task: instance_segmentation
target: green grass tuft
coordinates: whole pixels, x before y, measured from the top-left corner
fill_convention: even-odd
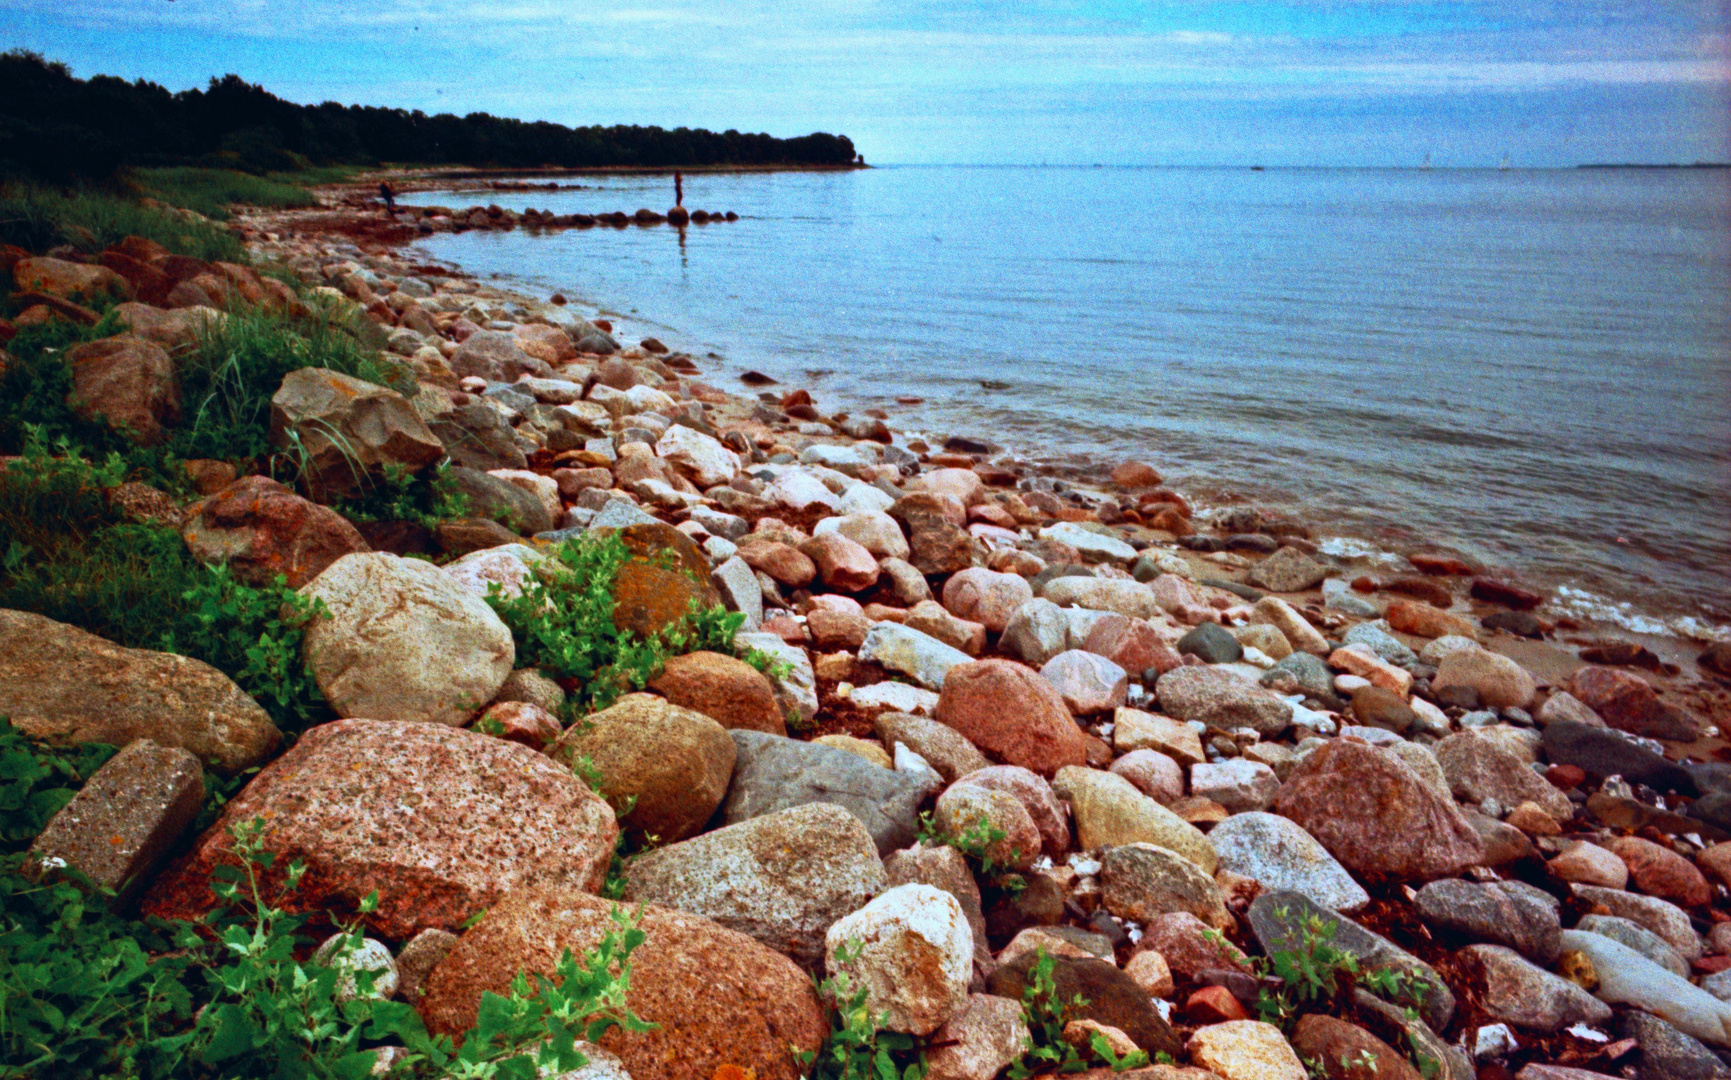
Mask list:
[[[142,194],[177,207],[188,209],[216,220],[227,220],[232,205],[241,204],[265,208],[303,208],[317,205],[317,200],[300,183],[287,178],[300,174],[273,174],[263,177],[229,169],[187,167],[136,169],[132,176]]]
[[[10,244],[38,253],[67,243],[84,252],[95,253],[133,234],[159,243],[172,252],[202,259],[245,263],[250,260],[239,238],[222,226],[209,221],[190,219],[171,211],[143,206],[135,199],[95,190],[64,192],[34,185],[0,185],[0,244]]]

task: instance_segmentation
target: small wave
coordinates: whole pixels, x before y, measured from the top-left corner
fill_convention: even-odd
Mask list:
[[[1559,613],[1620,626],[1634,633],[1677,637],[1702,642],[1731,642],[1731,626],[1715,625],[1694,616],[1661,617],[1641,613],[1630,603],[1611,600],[1577,587],[1560,585],[1556,589],[1550,606]]]

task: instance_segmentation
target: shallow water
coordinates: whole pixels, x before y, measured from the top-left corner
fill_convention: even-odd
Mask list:
[[[1025,456],[1082,466],[1143,457],[1206,504],[1230,491],[1388,548],[1434,539],[1564,592],[1560,607],[1651,631],[1731,623],[1731,170],[1368,170],[889,167],[859,172],[687,177],[686,206],[740,212],[743,220],[722,225],[442,235],[418,245],[430,255],[625,315],[624,335],[657,333],[678,348],[721,355],[715,379],[752,367],[814,390],[822,407],[887,407],[894,426],[990,438]],[[607,177],[583,191],[420,196],[402,201],[594,212],[670,205],[668,179]]]

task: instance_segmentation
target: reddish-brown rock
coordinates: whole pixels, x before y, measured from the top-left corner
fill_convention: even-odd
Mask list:
[[[1113,613],[1097,621],[1082,646],[1085,651],[1103,656],[1139,679],[1145,678],[1145,673],[1151,670],[1158,676],[1183,665],[1183,657],[1145,620],[1133,619]]]
[[[659,676],[648,687],[667,698],[671,703],[710,716],[724,728],[753,730],[786,736],[785,718],[776,702],[772,685],[765,675],[744,661],[713,652],[701,651],[670,658]]]
[[[1427,603],[1408,600],[1397,600],[1390,604],[1385,615],[1392,629],[1422,637],[1435,638],[1454,635],[1477,639],[1477,630],[1470,619],[1438,608]]]
[[[954,500],[932,492],[915,492],[900,499],[886,511],[908,531],[911,553],[908,561],[923,575],[947,574],[966,569],[984,560],[984,547],[960,526],[965,520],[965,508]]]
[[[739,546],[738,555],[753,569],[763,572],[779,583],[797,588],[809,585],[817,577],[817,566],[811,558],[793,546],[784,543],[757,538],[748,538]]]
[[[1249,1019],[1249,1015],[1240,1002],[1223,986],[1203,986],[1191,994],[1185,1002],[1184,1011],[1187,1019],[1196,1024],[1211,1024]]]
[[[1144,935],[1137,947],[1137,952],[1156,951],[1165,959],[1172,974],[1187,982],[1195,981],[1206,971],[1235,971],[1250,975],[1252,967],[1246,955],[1192,913],[1183,911],[1162,914],[1149,921],[1144,928]]]
[[[1111,475],[1113,483],[1123,488],[1149,488],[1158,487],[1163,483],[1162,476],[1151,466],[1143,462],[1127,461],[1115,467]]]
[[[1456,875],[1484,860],[1483,840],[1450,798],[1433,791],[1406,762],[1392,754],[1365,744],[1342,740],[1320,747],[1295,769],[1276,796],[1272,809],[1305,829],[1351,872],[1365,880],[1427,881]]]
[[[631,974],[627,1003],[637,1016],[658,1026],[652,1031],[633,1033],[616,1029],[599,1039],[600,1045],[618,1055],[635,1080],[686,1080],[727,1074],[724,1065],[751,1071],[761,1080],[795,1080],[805,1073],[792,1055],[816,1050],[828,1032],[827,1014],[807,974],[792,961],[745,935],[704,918],[645,903],[639,927],[647,937],[630,957]],[[619,929],[612,912],[635,910],[591,896],[549,888],[519,889],[500,900],[433,970],[418,1010],[434,1034],[460,1035],[473,1025],[483,991],[506,994],[517,972],[552,973],[564,949],[580,955]]]
[[[1400,575],[1388,580],[1384,585],[1386,591],[1416,598],[1440,608],[1446,609],[1453,604],[1453,595],[1447,587],[1429,577],[1416,575]]]
[[[1699,736],[1694,722],[1679,710],[1662,701],[1651,685],[1639,675],[1607,667],[1589,666],[1574,673],[1569,685],[1569,692],[1598,714],[1609,726],[1650,738],[1692,741]]]
[[[111,250],[103,253],[100,257],[101,264],[124,279],[137,299],[146,303],[154,304],[163,302],[173,283],[161,270],[124,253]]]
[[[1632,885],[1642,892],[1687,907],[1701,906],[1711,902],[1712,892],[1703,874],[1693,863],[1669,849],[1639,837],[1625,836],[1612,839],[1606,846],[1628,866]]]
[[[88,303],[105,299],[128,300],[133,298],[131,288],[121,276],[104,267],[74,263],[47,257],[20,258],[12,268],[14,287],[22,291],[38,291],[81,302]]]
[[[1470,594],[1474,599],[1497,604],[1517,610],[1531,610],[1541,605],[1545,599],[1544,594],[1501,580],[1482,576],[1474,578],[1470,587]]]
[[[1083,765],[1087,759],[1085,741],[1058,692],[1035,671],[1008,660],[989,659],[955,666],[947,671],[935,718],[962,734],[983,752],[1001,762],[1022,766],[1049,778],[1066,765]]]
[[[64,355],[73,372],[73,387],[67,403],[85,419],[103,418],[111,428],[123,431],[141,445],[153,445],[163,440],[165,427],[180,420],[181,404],[179,385],[172,360],[160,346],[130,334],[89,342],[71,349]]]
[[[999,572],[979,567],[970,567],[951,576],[942,590],[942,603],[947,610],[961,619],[982,624],[989,633],[1001,634],[1015,611],[1034,596],[1027,580],[1019,575]]]
[[[379,936],[401,941],[430,926],[452,930],[518,885],[547,885],[575,892],[599,890],[619,832],[612,810],[567,768],[518,744],[441,724],[347,719],[315,727],[243,789],[188,855],[157,881],[142,901],[146,913],[192,920],[215,905],[208,883],[215,865],[234,862],[231,828],[260,817],[267,821],[260,842],[277,856],[266,886],[272,896],[290,862],[303,859],[307,868],[299,888],[282,901],[288,911],[354,913],[367,893],[379,891],[379,907],[361,921]]]
[[[850,651],[856,651],[860,648],[871,625],[871,621],[861,612],[841,610],[827,607],[817,607],[808,612],[806,626],[816,647],[826,650],[844,649]]]
[[[500,701],[490,705],[473,724],[472,729],[482,734],[517,743],[540,752],[560,737],[562,730],[558,717],[541,705],[520,701]]]
[[[1420,1075],[1398,1050],[1360,1027],[1321,1013],[1312,1013],[1301,1017],[1290,1039],[1294,1050],[1304,1059],[1320,1061],[1327,1080],[1420,1080]]]
[[[878,580],[879,568],[875,558],[864,546],[838,532],[830,532],[805,541],[799,547],[799,551],[812,560],[823,583],[830,588],[843,592],[856,593],[871,587]]]
[[[268,583],[281,573],[291,589],[305,585],[343,555],[371,550],[354,526],[336,512],[298,496],[275,480],[257,474],[239,479],[215,495],[192,506],[182,533],[190,550],[202,562],[228,565],[239,580],[255,585]]]
[[[1418,553],[1408,556],[1409,560],[1420,573],[1436,576],[1465,576],[1474,573],[1472,565],[1455,556],[1432,553]]]
[[[149,340],[172,352],[190,346],[206,328],[218,324],[223,317],[221,313],[209,308],[194,307],[166,310],[143,303],[129,302],[118,305],[113,309],[122,324],[135,336]]]

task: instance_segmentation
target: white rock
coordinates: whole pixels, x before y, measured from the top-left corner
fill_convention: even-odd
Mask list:
[[[1561,950],[1583,952],[1594,966],[1600,981],[1595,995],[1605,1003],[1630,1005],[1656,1015],[1693,1037],[1720,1047],[1731,1047],[1731,1004],[1720,1000],[1669,971],[1637,951],[1598,934],[1577,930],[1564,930],[1561,939]]]
[[[508,544],[472,552],[444,565],[441,569],[459,582],[467,589],[483,599],[488,595],[490,586],[497,584],[507,598],[522,596],[525,586],[532,577],[534,567],[547,559],[546,554],[523,544]]]
[[[1277,815],[1260,812],[1237,813],[1215,826],[1209,835],[1222,868],[1258,880],[1266,891],[1288,890],[1300,893],[1326,908],[1344,912],[1358,911],[1370,901],[1367,893],[1323,846],[1295,823]]]
[[[797,510],[807,510],[814,506],[820,507],[834,514],[840,508],[837,498],[820,479],[808,472],[789,470],[784,472],[764,491],[764,497],[775,503]]]
[[[855,985],[866,988],[866,1007],[872,1015],[887,1014],[886,1029],[920,1035],[931,1033],[966,1007],[973,956],[973,934],[960,903],[949,893],[929,885],[914,883],[890,889],[859,910],[833,923],[826,936],[826,969],[832,978],[845,972]],[[840,955],[844,948],[851,953],[857,941],[860,951],[847,960]]]
[[[939,697],[937,693],[907,684],[895,682],[883,682],[868,686],[855,688],[848,696],[850,701],[863,708],[886,708],[892,711],[925,716],[934,716]]]
[[[1094,561],[1107,560],[1118,562],[1129,562],[1137,557],[1136,549],[1122,540],[1092,531],[1075,522],[1060,522],[1040,530],[1039,538],[1064,543],[1074,547],[1085,556],[1094,556]]]
[[[1241,758],[1212,763],[1203,763],[1190,766],[1190,786],[1192,795],[1212,799],[1233,814],[1265,810],[1280,787],[1280,782],[1270,766]]]
[[[693,428],[677,424],[670,427],[657,441],[655,449],[658,456],[685,470],[697,486],[705,488],[728,482],[738,472],[740,465],[738,456],[719,441]]]

